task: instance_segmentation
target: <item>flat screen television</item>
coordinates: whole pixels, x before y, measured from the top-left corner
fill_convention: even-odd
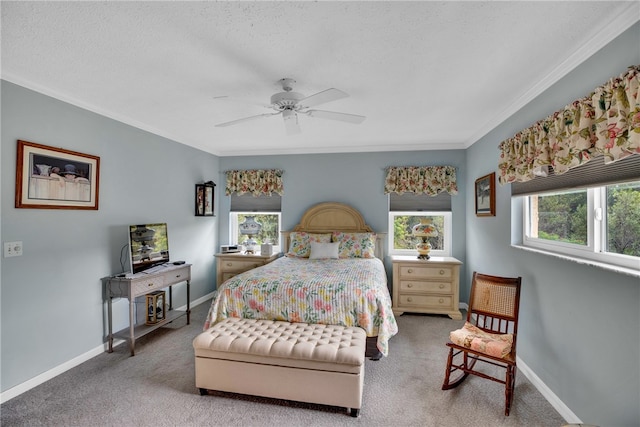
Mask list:
[[[133,274],[143,271],[158,265],[166,263],[170,261],[167,227],[167,223],[149,223],[151,224],[129,225],[129,243],[130,263]]]

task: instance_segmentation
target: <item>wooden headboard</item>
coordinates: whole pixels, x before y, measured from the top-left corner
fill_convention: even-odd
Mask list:
[[[289,234],[293,231],[298,232],[302,231],[312,233],[330,233],[334,231],[353,232],[373,232],[372,228],[366,224],[360,212],[348,205],[336,202],[325,202],[313,206],[304,213],[299,223],[291,230],[282,232],[284,245],[282,250],[286,253],[289,246]],[[376,257],[382,259],[384,255],[383,244],[386,233],[376,232],[377,235],[375,253]]]

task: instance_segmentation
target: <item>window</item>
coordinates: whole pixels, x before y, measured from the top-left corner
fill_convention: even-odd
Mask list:
[[[401,195],[394,193],[389,193],[389,240],[389,255],[417,255],[416,244],[421,240],[411,234],[413,226],[420,223],[421,219],[430,218],[438,231],[438,236],[427,238],[432,247],[429,255],[438,256],[451,256],[452,232],[451,195],[446,192],[442,192],[435,196],[406,192]]]
[[[576,190],[569,190],[547,193],[533,194],[522,197],[524,214],[523,241],[524,245],[549,251],[597,261],[619,266],[637,269],[640,262],[640,181],[630,182]]]
[[[259,246],[264,243],[271,243],[274,247],[274,253],[280,252],[281,208],[281,196],[275,193],[268,195],[263,194],[258,196],[254,196],[250,194],[239,195],[235,193],[231,195],[230,218],[230,230],[229,241],[236,244],[242,244],[247,238],[239,233],[239,225],[242,224],[247,216],[253,216],[255,220],[262,226],[259,234],[252,236]]]
[[[252,237],[259,245],[266,243],[271,243],[274,247],[274,253],[280,252],[280,242],[281,214],[272,212],[230,212],[230,232],[229,241],[239,244],[243,244],[245,237],[239,233],[239,225],[242,224],[247,216],[254,216],[256,222],[260,223],[262,227],[260,233]]]
[[[396,255],[417,255],[416,245],[419,241],[419,238],[412,236],[412,227],[420,222],[421,219],[430,218],[438,231],[438,236],[427,238],[432,247],[429,255],[438,256],[451,256],[451,227],[452,217],[451,212],[394,211],[389,213],[389,254]]]

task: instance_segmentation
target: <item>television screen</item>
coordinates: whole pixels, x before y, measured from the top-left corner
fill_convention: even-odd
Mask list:
[[[130,259],[131,267],[134,274],[153,267],[157,265],[169,262],[169,251],[167,227],[167,223],[153,223],[155,224],[129,225],[129,237]]]

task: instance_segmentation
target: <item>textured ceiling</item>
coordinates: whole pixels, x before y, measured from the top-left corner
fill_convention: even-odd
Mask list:
[[[2,78],[168,138],[222,156],[233,155],[447,149],[466,148],[639,19],[640,2],[589,1],[585,2],[463,2],[399,1],[381,2],[14,2],[2,1]],[[220,123],[263,113],[271,95],[282,90],[276,82],[285,77],[296,79],[295,90],[307,96],[332,87],[348,92],[350,97],[317,106],[321,109],[368,116],[361,125],[316,118],[300,116],[301,135],[287,136],[281,116],[265,117],[228,127],[214,127]]]

